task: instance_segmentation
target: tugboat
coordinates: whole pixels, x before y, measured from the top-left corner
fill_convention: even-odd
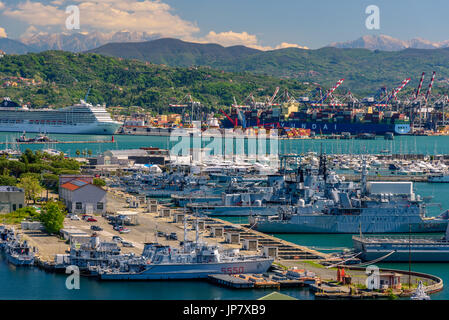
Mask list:
[[[35,139],[33,138],[28,138],[27,139],[26,134],[24,131],[23,134],[18,138],[16,138],[16,142],[26,143],[30,143],[35,141]]]
[[[37,142],[56,142],[58,141],[50,138],[46,135],[41,133],[42,134],[40,134],[34,138],[34,141]]]

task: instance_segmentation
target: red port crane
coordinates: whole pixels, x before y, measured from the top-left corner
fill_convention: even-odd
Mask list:
[[[428,89],[426,93],[425,100],[427,104],[428,98],[430,95],[432,88],[436,73],[437,72],[433,71],[432,77],[430,82],[429,85]]]

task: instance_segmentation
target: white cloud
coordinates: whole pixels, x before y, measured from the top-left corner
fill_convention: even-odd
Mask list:
[[[7,34],[4,28],[0,27],[0,38],[7,38]]]
[[[217,43],[221,45],[226,46],[241,45],[265,51],[285,48],[292,47],[307,49],[309,48],[300,45],[283,42],[281,44],[274,47],[261,45],[259,40],[256,35],[250,34],[246,32],[236,32],[230,31],[217,33],[214,31],[210,31],[205,37],[197,38],[185,39],[190,41],[202,43]]]
[[[102,31],[117,31],[128,30],[146,32],[150,34],[159,34],[167,37],[186,37],[200,30],[195,24],[184,20],[172,13],[172,8],[168,5],[158,0],[147,0],[143,1],[131,0],[89,0],[87,1],[78,1],[77,4],[80,10],[81,31],[93,30]],[[65,12],[65,7],[61,7],[62,1],[54,1],[52,5],[45,5],[39,2],[32,2],[28,0],[19,4],[13,9],[8,9],[3,13],[7,16],[21,20],[35,26],[51,26],[56,27],[62,30],[65,28],[65,21],[68,16]]]
[[[59,25],[64,26],[66,17],[65,12],[57,7],[49,5],[45,5],[39,2],[32,2],[28,0],[25,2],[20,3],[13,9],[6,9],[3,14],[9,17],[15,18],[37,26],[52,26]]]
[[[285,42],[280,43],[282,44],[276,46],[274,49],[280,49],[293,47],[295,48],[306,49],[310,49],[306,46],[301,46],[297,44],[293,44]]]
[[[217,33],[211,30],[207,35],[199,39],[199,41],[204,42],[216,43],[220,44],[224,46],[243,45],[248,46],[258,46],[258,40],[256,36],[246,33],[248,32],[243,32],[239,33],[231,31]]]
[[[156,35],[160,37],[172,37],[194,42],[205,43],[217,43],[225,46],[242,45],[261,50],[271,50],[290,47],[305,48],[299,45],[284,42],[274,47],[262,45],[257,36],[246,32],[236,32],[232,31],[216,32],[212,30],[203,37],[195,36],[200,30],[196,24],[183,19],[174,13],[172,8],[161,0],[54,0],[45,5],[39,1],[21,0],[24,1],[2,11],[4,15],[25,22],[30,26],[20,38],[25,39],[40,34],[65,31],[65,21],[68,16],[65,12],[65,6],[75,4],[80,8],[80,18],[81,32],[88,32],[97,31],[105,33],[112,33],[127,30],[131,32],[140,32],[149,35]],[[0,1],[0,8],[5,6]]]

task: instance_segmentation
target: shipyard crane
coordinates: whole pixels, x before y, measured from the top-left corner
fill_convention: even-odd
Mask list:
[[[202,107],[201,103],[197,101],[194,101],[191,95],[192,94],[187,94],[179,101],[175,104],[169,104],[170,109],[171,108],[176,108],[176,109],[180,108],[181,110],[183,121],[185,121],[186,109],[189,108],[191,109],[190,120],[190,122],[194,120],[199,120],[200,118],[201,107]]]
[[[341,78],[343,79],[338,80],[336,84],[330,89],[327,92],[323,98],[319,103],[324,103],[332,94],[344,81],[345,79]]]
[[[267,105],[273,105],[274,100],[278,93],[280,89],[279,87],[276,87],[275,91],[271,98],[268,100]]]
[[[431,92],[435,77],[436,73],[434,70],[432,76],[430,83],[429,82],[429,86],[425,96],[425,101],[427,104],[428,100],[429,96],[430,96]]]
[[[276,100],[275,98],[274,102],[283,103],[296,102],[296,100],[288,91],[288,89],[285,89],[282,95],[276,97]]]
[[[425,72],[423,72],[418,86],[417,90],[416,90],[414,98],[417,99],[420,93],[420,89],[421,90],[425,75]]]
[[[410,82],[411,78],[406,78],[408,79],[403,80],[400,86],[395,89],[392,90],[392,92],[387,100],[387,103],[391,101],[392,100],[396,100],[397,98],[397,94]]]
[[[339,80],[333,87],[326,91],[324,95],[323,94],[321,87],[317,87],[315,90],[316,94],[320,97],[320,99],[312,101],[309,102],[311,106],[322,106],[322,105],[332,94],[344,81],[343,77],[342,79]]]
[[[238,105],[237,101],[236,100],[233,96],[234,104],[231,106],[236,109],[237,115],[241,123],[243,128],[246,128],[246,119],[244,114],[243,113],[242,108],[246,108],[249,106],[243,105]],[[234,126],[236,126],[238,122],[237,123],[237,119],[235,119],[233,123]]]
[[[87,103],[87,100],[91,90],[92,86],[89,86],[89,87],[84,99],[84,102]]]

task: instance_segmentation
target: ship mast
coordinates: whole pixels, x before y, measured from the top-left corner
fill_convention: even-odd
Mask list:
[[[367,191],[367,175],[366,160],[364,156],[362,156],[362,164],[361,179],[362,195],[366,195]]]

